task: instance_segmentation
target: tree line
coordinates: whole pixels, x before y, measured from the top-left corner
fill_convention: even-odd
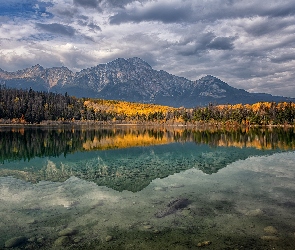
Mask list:
[[[81,120],[81,111],[84,107],[83,101],[74,97],[69,96],[66,94],[64,95],[55,93],[34,91],[32,89],[28,90],[16,89],[12,89],[6,88],[2,86],[0,89],[0,119],[10,120],[15,123],[39,123],[46,120],[69,120],[74,119]]]
[[[295,103],[289,102],[259,102],[254,104],[218,105],[209,104],[207,107],[196,107],[192,109],[183,108],[174,108],[166,106],[151,104],[134,103],[130,102],[83,98],[78,98],[56,93],[34,91],[31,89],[27,90],[11,89],[0,86],[0,116],[1,122],[37,124],[46,121],[88,121],[113,123],[150,123],[173,124],[238,124],[247,126],[254,125],[295,125]]]

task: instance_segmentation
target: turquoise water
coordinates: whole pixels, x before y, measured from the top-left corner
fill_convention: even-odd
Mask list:
[[[0,248],[11,247],[18,249],[196,249],[200,248],[211,249],[295,249],[295,160],[293,130],[276,130],[268,131],[257,130],[249,131],[211,131],[147,129],[60,129],[7,129],[0,130],[1,140],[2,162],[0,166]]]

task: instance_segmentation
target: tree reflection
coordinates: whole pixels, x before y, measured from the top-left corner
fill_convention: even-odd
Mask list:
[[[186,142],[190,141],[199,144],[207,144],[213,147],[252,147],[257,149],[266,150],[280,149],[283,150],[291,150],[295,148],[295,136],[293,128],[275,128],[269,129],[253,128],[245,130],[239,128],[230,130],[214,129],[184,129],[176,127],[162,128],[145,127],[93,128],[73,127],[51,128],[38,127],[22,128],[2,128],[0,130],[0,160],[3,164],[6,161],[24,160],[28,162],[31,158],[50,156],[57,157],[61,155],[67,156],[69,154],[80,151],[88,151],[114,149],[155,145],[166,144],[174,142]]]

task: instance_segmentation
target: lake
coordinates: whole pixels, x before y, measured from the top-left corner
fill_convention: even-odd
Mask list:
[[[223,129],[191,129],[180,127],[171,127],[167,128],[126,126],[116,127],[19,127],[0,127],[0,248],[31,249],[232,249],[295,249],[295,136],[293,128],[281,128],[263,129],[259,128],[222,130]]]

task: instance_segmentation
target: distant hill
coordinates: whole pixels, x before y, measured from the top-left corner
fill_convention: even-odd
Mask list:
[[[66,93],[78,97],[88,97],[115,100],[123,100],[131,102],[153,103],[177,107],[183,106],[186,107],[205,106],[209,103],[221,104],[254,103],[261,101],[273,101],[277,102],[284,101],[291,101],[295,102],[295,98],[291,98],[261,93],[250,93],[242,89],[238,89],[230,86],[216,77],[208,75],[196,81],[192,81],[185,78],[176,76],[162,70],[158,71],[153,69],[148,63],[137,57],[126,59],[120,58],[105,64],[100,64],[94,67],[84,69],[79,72],[75,73],[64,67],[43,68],[42,66],[38,65],[25,69],[14,72],[8,72],[0,69],[0,84],[13,88],[31,89],[41,91],[50,91],[60,93]]]

